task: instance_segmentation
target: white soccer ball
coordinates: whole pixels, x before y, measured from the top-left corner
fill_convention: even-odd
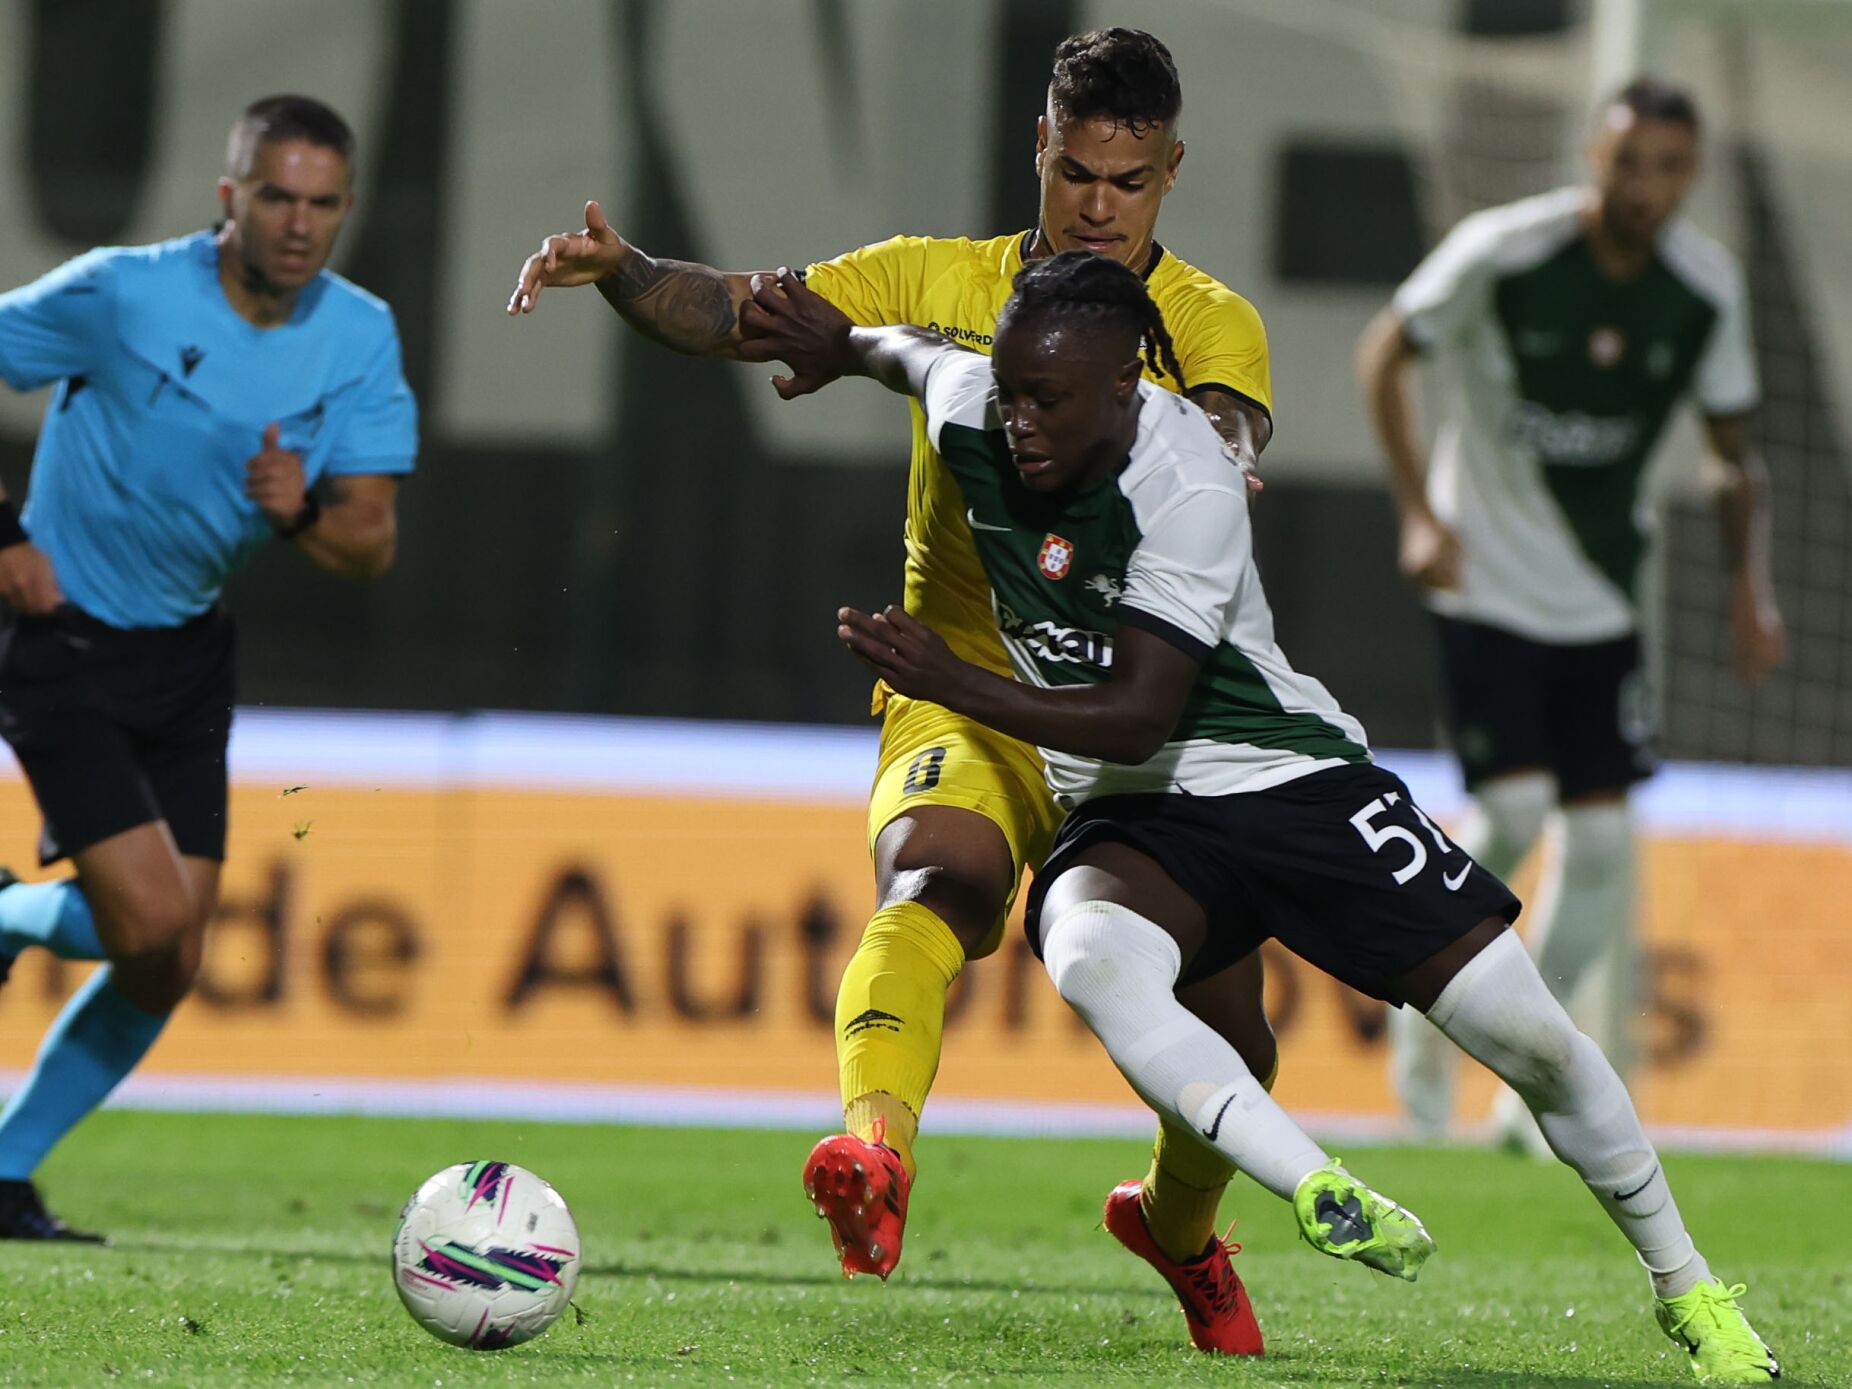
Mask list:
[[[479,1350],[504,1349],[539,1336],[563,1313],[573,1295],[580,1263],[580,1244],[575,1222],[562,1197],[547,1183],[522,1167],[503,1162],[477,1161],[447,1167],[424,1182],[405,1205],[393,1242],[394,1280],[400,1296],[414,1320],[444,1342]]]

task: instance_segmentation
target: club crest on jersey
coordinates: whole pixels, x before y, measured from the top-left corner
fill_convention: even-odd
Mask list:
[[[1588,340],[1588,353],[1590,361],[1598,368],[1608,369],[1617,365],[1625,351],[1626,339],[1619,329],[1609,326],[1602,326],[1593,330]]]
[[[1074,556],[1073,543],[1051,532],[1046,535],[1038,556],[1038,566],[1045,577],[1055,580],[1063,579],[1071,568]]]

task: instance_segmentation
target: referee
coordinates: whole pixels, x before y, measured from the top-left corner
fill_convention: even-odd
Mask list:
[[[218,893],[226,836],[226,752],[235,693],[233,624],[218,604],[224,583],[261,546],[282,537],[326,570],[360,579],[382,575],[394,558],[396,478],[414,467],[417,421],[390,309],[324,268],[352,202],[354,135],[339,114],[312,98],[277,95],[249,106],[231,128],[218,228],[147,247],[96,249],[0,297],[0,378],[21,392],[56,383],[34,459],[29,501],[21,511],[0,493],[0,730],[24,770],[42,815],[41,863],[69,857],[76,877],[27,885],[0,870],[0,980],[22,948],[35,945],[68,959],[104,961],[69,1001],[44,1040],[31,1073],[0,1113],[0,1238],[94,1241],[48,1214],[31,1177],[45,1155],[141,1060],[191,986]]]

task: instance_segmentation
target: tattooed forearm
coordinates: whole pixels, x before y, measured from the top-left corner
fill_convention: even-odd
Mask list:
[[[645,336],[680,353],[708,356],[727,346],[733,339],[737,323],[737,307],[726,275],[705,265],[669,259],[657,260],[634,248],[616,272],[597,283],[601,293],[626,322]]]

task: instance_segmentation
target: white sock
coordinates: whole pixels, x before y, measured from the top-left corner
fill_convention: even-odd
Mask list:
[[[1591,968],[1616,939],[1632,934],[1634,836],[1630,808],[1625,801],[1564,808],[1560,849],[1538,894],[1537,919],[1529,937],[1530,946],[1544,979],[1557,999],[1569,1002]]]
[[[1530,772],[1496,778],[1482,785],[1454,840],[1483,867],[1502,879],[1514,872],[1537,839],[1554,798],[1554,781],[1547,773]],[[1388,1039],[1392,1082],[1417,1137],[1433,1142],[1445,1137],[1452,1114],[1459,1053],[1415,1009],[1391,1008],[1388,1017]]]
[[[1089,900],[1043,922],[1043,951],[1046,967],[1058,991],[1095,1033],[1125,1078],[1151,1107],[1187,1126],[1270,1191],[1289,1201],[1302,1179],[1330,1159],[1269,1096],[1230,1044],[1176,1001],[1174,991],[1181,964],[1179,949],[1168,932],[1126,907]]]
[[[1622,801],[1565,808],[1561,814],[1561,833],[1539,891],[1528,945],[1551,992],[1570,1009],[1623,1076],[1633,1067],[1638,1009],[1633,953],[1633,830],[1629,805]],[[1499,1131],[1536,1147],[1536,1131],[1520,1102],[1502,1094],[1494,1111]]]
[[[1634,1246],[1660,1297],[1677,1296],[1711,1275],[1692,1243],[1668,1186],[1656,1152],[1645,1135],[1624,1084],[1596,1045],[1579,1031],[1550,992],[1516,936],[1506,931],[1464,966],[1439,996],[1428,1016],[1452,1040],[1511,1086],[1534,1113],[1551,1150],[1581,1176],[1605,1211]]]

